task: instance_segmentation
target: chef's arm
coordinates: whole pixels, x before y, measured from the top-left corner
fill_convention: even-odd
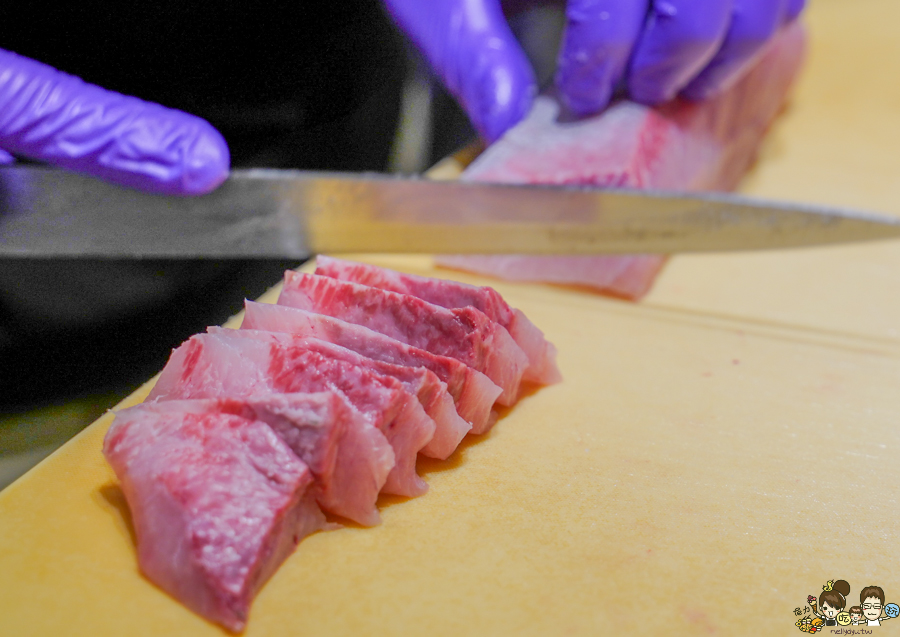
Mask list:
[[[222,135],[206,121],[192,115],[103,89],[31,59],[0,49],[0,163],[10,163],[13,154],[100,177],[113,182],[151,192],[181,195],[203,194],[215,188],[227,177],[230,161],[228,147]]]
[[[566,7],[567,24],[558,58],[556,84],[563,103],[574,115],[583,116],[602,111],[619,90],[641,104],[657,105],[680,95],[689,99],[706,99],[731,86],[746,71],[779,28],[798,17],[805,0],[567,0]],[[392,16],[427,58],[433,69],[467,112],[475,127],[490,142],[525,116],[537,91],[534,73],[506,21],[504,9],[509,13],[531,5],[564,4],[558,0],[383,0]]]

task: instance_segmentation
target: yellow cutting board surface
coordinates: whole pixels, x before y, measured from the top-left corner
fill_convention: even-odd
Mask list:
[[[635,305],[568,289],[496,282],[433,268],[428,257],[367,257],[389,267],[492,285],[536,323],[557,346],[565,383],[533,392],[503,416],[491,434],[467,442],[448,462],[420,462],[431,491],[422,498],[383,500],[381,527],[323,532],[306,539],[256,598],[246,635],[599,635],[797,633],[795,611],[829,579],[850,581],[849,607],[865,585],[879,585],[900,604],[900,571],[893,553],[900,543],[900,242],[742,255],[679,256],[671,260],[649,298]],[[99,450],[111,418],[108,414],[0,494],[0,635],[221,635],[224,631],[193,615],[140,576],[125,500]],[[773,129],[744,191],[755,194],[900,212],[897,148],[900,144],[900,4],[893,0],[815,0],[807,14],[812,38],[809,62],[788,112]],[[900,631],[900,620],[878,630]],[[141,401],[148,386],[125,402]]]

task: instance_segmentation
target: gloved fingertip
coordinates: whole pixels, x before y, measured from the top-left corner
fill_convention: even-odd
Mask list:
[[[0,165],[9,165],[15,163],[15,159],[12,155],[1,149],[0,150]]]
[[[671,100],[698,75],[713,58],[725,39],[732,15],[733,0],[659,0],[653,2],[645,26],[632,57],[628,74],[628,90],[635,101],[652,106]]]
[[[493,143],[526,117],[530,109],[537,91],[536,89],[522,93],[512,104],[511,102],[505,109],[496,109],[487,116],[478,128],[480,133],[488,143]]]
[[[221,133],[205,120],[194,115],[125,97],[123,103],[126,115],[111,136],[111,142],[95,160],[96,166],[85,165],[83,170],[124,185],[153,193],[182,196],[202,195],[215,189],[228,177],[230,162],[230,153],[226,142]]]
[[[612,98],[613,88],[611,84],[607,82],[595,85],[590,93],[562,85],[557,84],[563,104],[575,117],[584,117],[598,113],[608,106]]]
[[[473,125],[488,142],[495,140],[527,114],[536,91],[536,79],[528,61],[506,21],[499,0],[384,0],[389,12],[425,56],[438,76],[467,113]]]
[[[516,58],[496,59],[490,64],[485,64],[481,68],[486,72],[472,75],[467,78],[469,85],[462,90],[462,101],[475,126],[487,142],[495,141],[525,117],[530,109],[537,91],[536,79],[533,71],[522,53],[521,60]]]
[[[692,100],[702,100],[714,97],[727,89],[737,82],[754,63],[778,29],[783,20],[787,4],[786,0],[736,0],[731,23],[722,46],[709,63],[681,92],[682,97]]]
[[[218,130],[203,120],[200,131],[186,149],[179,189],[181,194],[190,195],[201,195],[212,191],[225,181],[229,174],[230,162],[230,154],[226,141]]]
[[[609,60],[597,60],[592,64],[584,60],[573,61],[565,56],[561,56],[556,78],[556,85],[563,103],[572,114],[578,117],[588,116],[604,109],[610,102],[616,81],[615,70]],[[601,49],[598,53],[607,53]]]
[[[634,102],[649,106],[656,106],[674,99],[678,91],[678,86],[675,82],[669,83],[661,82],[652,78],[647,78],[637,73],[633,73],[628,82],[628,89],[630,97]]]
[[[101,156],[88,158],[84,161],[59,163],[69,168],[97,176],[121,185],[151,193],[180,196],[194,196],[209,193],[228,178],[230,155],[226,142],[220,133],[206,121],[190,114],[163,108],[153,104],[146,104],[147,109],[119,134]]]
[[[568,0],[566,12],[567,23],[558,60],[556,84],[563,102],[572,115],[581,117],[593,114],[605,108],[610,102],[615,89],[625,76],[628,63],[646,18],[649,0],[623,2],[615,0]]]

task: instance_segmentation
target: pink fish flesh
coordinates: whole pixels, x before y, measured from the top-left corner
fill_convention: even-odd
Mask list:
[[[398,365],[428,369],[447,385],[447,390],[455,403],[457,412],[472,427],[471,432],[477,434],[486,432],[495,421],[491,409],[501,390],[483,374],[450,357],[440,356],[411,346],[362,326],[320,314],[286,306],[265,304],[246,301],[242,328],[283,332],[324,340],[351,350],[370,358]]]
[[[370,366],[359,366],[340,358],[331,357],[309,348],[302,338],[288,334],[249,330],[233,330],[211,326],[207,332],[212,336],[232,340],[262,343],[268,347],[270,357],[268,373],[276,390],[285,392],[330,390],[342,392],[354,407],[383,434],[393,449],[395,463],[382,488],[383,492],[411,497],[425,494],[428,485],[416,474],[416,455],[432,440],[436,427],[434,421],[427,415],[417,397],[406,390],[403,384],[394,378],[377,372]]]
[[[456,413],[453,401],[446,389],[446,385],[435,374],[424,368],[401,366],[369,358],[348,349],[323,340],[292,335],[294,339],[291,345],[315,351],[330,358],[342,360],[355,366],[368,368],[379,374],[395,378],[404,385],[406,390],[417,398],[428,416],[435,422],[435,430],[431,440],[419,452],[430,457],[447,459],[472,427]]]
[[[285,282],[277,304],[320,313],[361,325],[411,345],[436,354],[454,358],[483,373],[503,390],[497,401],[504,406],[516,402],[520,382],[528,362],[526,355],[503,327],[473,307],[448,309],[437,306],[415,297],[327,277],[288,271],[285,275]]]
[[[105,438],[103,453],[117,474],[130,508],[137,537],[139,565],[148,578],[197,613],[236,632],[244,628],[252,598],[303,537],[323,527],[325,520],[308,488],[313,478],[308,468],[265,423],[231,414],[185,412],[176,405],[146,404],[119,411]]]
[[[317,490],[318,502],[323,509],[365,525],[379,524],[380,518],[374,504],[395,462],[393,450],[383,434],[353,408],[352,415],[338,422],[293,419],[291,423],[269,423],[297,455],[309,465],[319,486]],[[284,408],[273,395],[273,389],[265,378],[265,352],[257,351],[258,359],[240,360],[240,352],[229,346],[227,341],[211,338],[207,335],[196,335],[175,349],[145,404],[162,401],[199,398],[221,400],[227,397],[235,401],[252,402],[259,412],[276,413]],[[270,408],[263,410],[258,406],[269,400],[273,401]],[[300,430],[296,433],[289,431],[288,424]],[[332,450],[336,435],[332,430],[337,428],[336,449]],[[334,392],[346,403],[346,397],[340,392]],[[329,461],[334,456],[333,467]],[[340,409],[334,415],[341,416]]]
[[[545,339],[543,333],[519,310],[511,308],[496,291],[489,287],[478,287],[457,282],[406,274],[371,265],[346,261],[320,255],[317,259],[316,274],[353,282],[416,297],[444,308],[474,307],[505,328],[527,356],[529,362],[522,380],[546,385],[561,381],[562,377],[556,364],[556,348]]]
[[[381,522],[374,500],[393,465],[393,452],[383,437],[379,438],[384,461],[370,465],[371,441],[364,433],[367,425],[343,395],[336,392],[319,393],[256,394],[243,398],[229,398],[164,401],[167,406],[193,413],[227,413],[266,423],[310,469],[315,479],[314,492],[317,502],[322,509],[366,526],[373,526]]]
[[[434,426],[414,397],[408,394],[399,382],[317,353],[292,347],[290,335],[265,332],[212,328],[210,333],[196,335],[174,351],[148,399],[209,398],[224,396],[247,396],[262,392],[277,392],[281,393],[335,391],[342,393],[363,416],[367,428],[360,434],[369,438],[370,455],[366,462],[373,468],[383,467],[387,459],[382,451],[385,439],[393,450],[394,463],[381,490],[402,495],[421,495],[428,487],[415,473],[415,455],[430,439]],[[352,463],[364,459],[348,458]]]
[[[629,102],[619,102],[597,116],[571,123],[558,121],[559,106],[551,97],[538,97],[528,117],[485,151],[462,175],[465,180],[506,183],[580,184],[600,186],[681,190],[732,190],[751,164],[765,132],[780,110],[802,64],[805,42],[803,27],[796,21],[775,37],[757,64],[739,81],[720,96],[701,102],[675,101],[655,109]],[[658,254],[586,257],[482,256],[441,256],[437,262],[443,266],[521,281],[533,281],[589,286],[607,294],[637,300],[647,293],[667,258]]]

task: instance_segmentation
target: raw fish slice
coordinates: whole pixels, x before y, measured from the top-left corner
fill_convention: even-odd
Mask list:
[[[529,363],[522,380],[544,384],[551,384],[563,380],[556,364],[556,348],[545,339],[543,334],[521,311],[511,308],[495,290],[489,287],[478,287],[462,283],[401,273],[371,265],[341,260],[319,255],[315,274],[353,282],[416,297],[444,308],[474,307],[505,328],[528,357]]]
[[[369,462],[355,460],[368,457],[371,445],[367,436],[362,433],[366,426],[360,414],[337,392],[283,394],[257,394],[244,398],[195,399],[167,401],[145,405],[162,405],[166,409],[176,408],[186,413],[225,413],[265,422],[309,468],[315,479],[314,492],[317,502],[322,509],[367,526],[379,525],[380,517],[375,506],[375,499],[393,464],[393,452],[382,437],[381,442],[384,461],[373,471]]]
[[[342,392],[359,412],[384,435],[394,451],[394,464],[382,488],[383,492],[407,496],[418,496],[427,492],[427,485],[416,473],[416,455],[432,440],[436,427],[434,421],[427,415],[415,395],[409,393],[399,381],[369,368],[325,355],[307,348],[294,335],[253,330],[235,330],[211,326],[208,330],[209,335],[232,341],[241,341],[266,344],[269,349],[269,375],[276,391],[284,392],[333,390]]]
[[[381,490],[388,493],[411,496],[422,495],[428,487],[415,472],[416,454],[433,436],[434,423],[424,412],[415,397],[411,396],[398,381],[313,352],[292,347],[290,335],[265,332],[211,328],[209,333],[197,335],[174,351],[150,395],[150,399],[205,398],[224,396],[246,396],[261,392],[278,392],[282,393],[340,391],[365,418],[375,459],[376,440],[384,436],[394,453],[394,463]]]
[[[528,363],[527,357],[504,328],[473,307],[446,309],[411,296],[321,276],[287,271],[278,303],[331,316],[364,326],[411,345],[439,355],[452,357],[485,374],[503,390],[497,401],[503,405],[511,405],[516,401],[522,376]]]
[[[142,571],[152,581],[195,612],[236,632],[244,628],[253,597],[303,537],[323,527],[325,520],[307,489],[313,480],[309,470],[266,424],[230,414],[193,414],[157,405],[141,405],[119,412],[105,439],[103,452],[118,477],[130,508],[137,539],[138,559]]]
[[[457,412],[472,428],[472,433],[483,433],[488,430],[495,420],[490,409],[502,390],[483,374],[452,358],[432,354],[361,326],[328,316],[290,307],[246,301],[242,328],[283,332],[320,339],[346,348],[373,359],[404,366],[425,368],[432,372],[447,385],[447,390],[455,403]]]
[[[446,389],[446,384],[439,380],[435,374],[424,368],[402,366],[375,360],[348,349],[319,339],[292,335],[292,346],[311,350],[328,357],[342,360],[356,366],[368,368],[379,374],[395,378],[403,384],[407,392],[416,396],[426,413],[435,423],[434,436],[419,452],[430,457],[444,459],[450,456],[472,427],[456,413],[453,401]]]
[[[802,26],[795,22],[772,40],[766,53],[747,75],[720,96],[701,102],[676,101],[655,109],[628,102],[617,103],[599,115],[573,123],[558,122],[559,105],[549,97],[538,97],[529,116],[484,152],[463,174],[463,180],[509,183],[585,184],[604,186],[682,190],[729,190],[735,187],[752,162],[765,131],[780,110],[802,63],[805,39]],[[650,288],[666,257],[657,255],[587,257],[465,256],[439,257],[439,265],[516,280],[585,285],[616,296],[639,300]]]
[[[348,420],[334,452],[330,452],[331,434],[324,427],[317,431],[308,425],[306,432],[309,436],[283,436],[289,445],[302,458],[316,459],[309,464],[321,488],[317,493],[321,507],[364,525],[376,525],[380,520],[375,504],[379,493],[395,463],[393,450],[384,435],[354,409],[354,417]],[[263,402],[273,394],[268,375],[267,351],[257,352],[257,359],[242,360],[240,352],[228,346],[228,342],[205,335],[196,335],[175,349],[148,397],[147,402],[197,398],[220,399],[224,397],[243,398]],[[327,457],[335,456],[333,471],[329,474]],[[278,431],[283,434],[289,433],[279,426]],[[346,398],[342,392],[336,392],[342,399]]]

